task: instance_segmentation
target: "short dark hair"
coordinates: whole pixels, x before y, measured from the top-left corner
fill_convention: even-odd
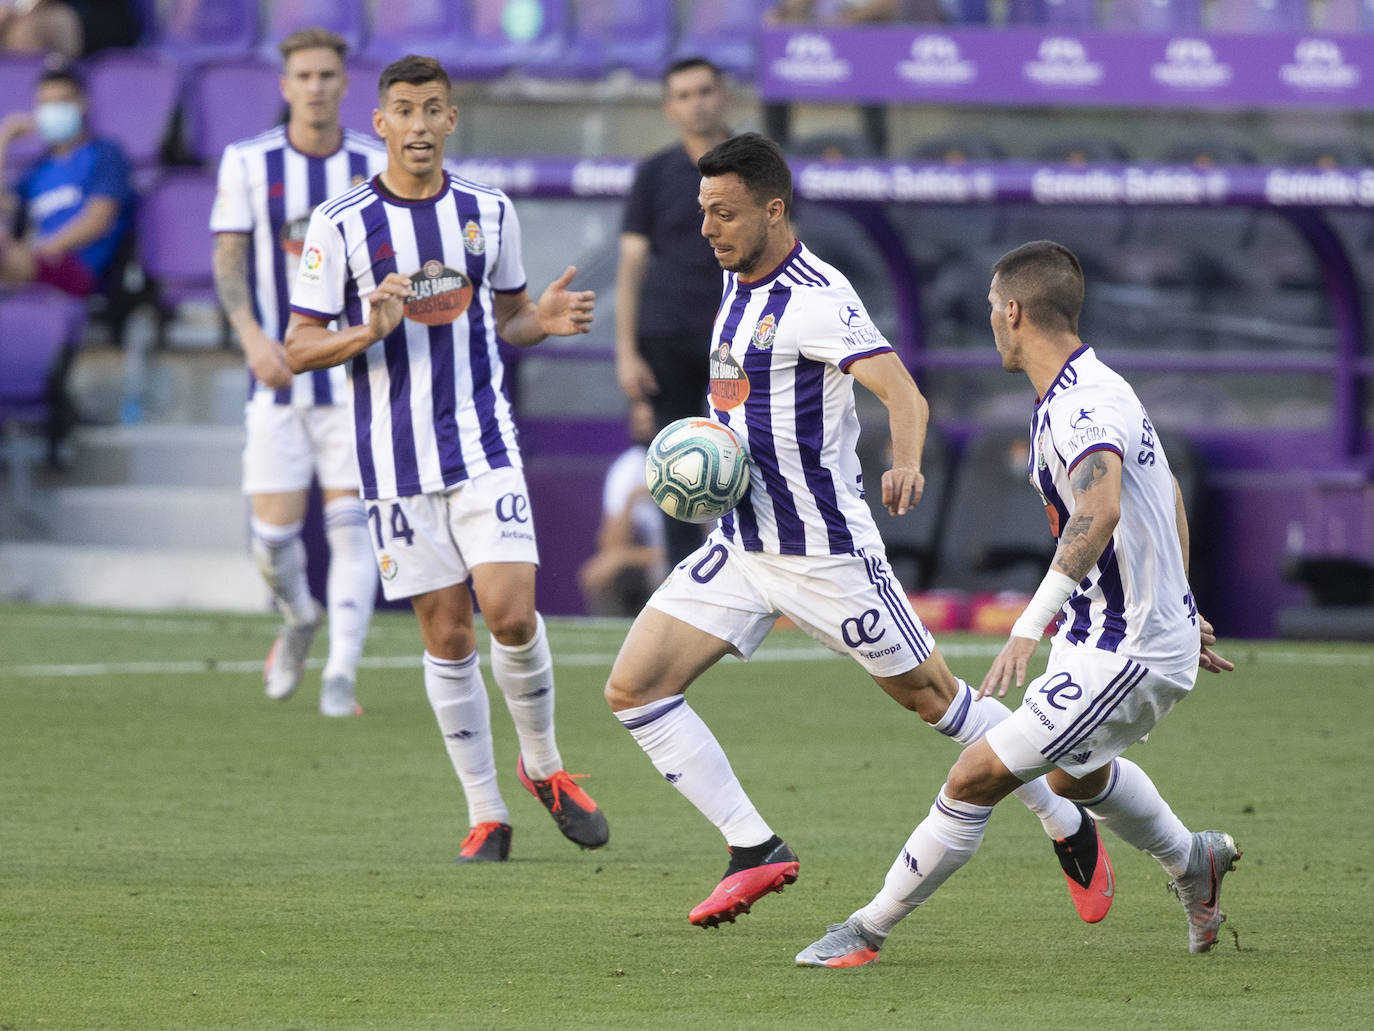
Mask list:
[[[697,162],[698,171],[705,177],[717,177],[732,173],[738,175],[754,200],[763,206],[776,197],[783,200],[785,214],[790,214],[793,192],[791,171],[779,147],[773,140],[759,133],[750,132],[731,137],[707,152]]]
[[[342,61],[347,57],[348,43],[337,33],[318,27],[307,27],[294,32],[282,39],[278,49],[284,62],[295,52],[308,49],[329,49],[334,51]]]
[[[84,95],[86,91],[85,80],[81,73],[74,65],[66,64],[53,64],[45,67],[37,79],[36,86],[57,82],[67,83],[74,87],[78,92]]]
[[[666,88],[670,77],[684,71],[700,68],[707,69],[718,82],[722,76],[722,71],[717,65],[705,57],[697,55],[685,57],[674,62],[662,74],[660,80],[662,85]]]
[[[387,66],[380,75],[378,89],[379,96],[384,98],[389,88],[396,83],[403,83],[416,86],[434,82],[442,83],[446,92],[451,90],[451,79],[437,59],[412,54],[404,57]]]
[[[1085,287],[1082,269],[1077,257],[1066,247],[1050,240],[1039,240],[1023,244],[999,258],[991,270],[999,280],[998,291],[1003,298],[1017,300],[1029,321],[1044,330],[1077,333],[1079,315],[1083,306]]]

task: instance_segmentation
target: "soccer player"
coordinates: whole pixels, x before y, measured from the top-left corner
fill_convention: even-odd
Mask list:
[[[604,814],[563,768],[555,737],[552,662],[543,622],[535,608],[536,543],[512,414],[504,392],[498,336],[516,346],[533,346],[550,334],[569,336],[590,330],[595,295],[567,289],[576,271],[571,266],[534,301],[527,295],[519,221],[503,192],[450,175],[442,166],[444,144],[458,122],[447,75],[437,60],[411,55],[383,70],[373,125],[388,149],[385,171],[316,209],[308,229],[286,339],[287,361],[296,372],[349,363],[359,468],[385,595],[411,599],[423,640],[425,688],[467,799],[470,829],[457,858],[463,862],[506,860],[512,827],[497,783],[488,700],[476,652],[473,591],[492,637],[491,665],[519,737],[518,780],[550,810],[564,836],[587,849],[602,846],[610,837]]]
[[[1023,245],[998,259],[988,295],[992,330],[1004,370],[1025,372],[1038,395],[1031,422],[1028,476],[1044,502],[1059,544],[1050,568],[981,685],[979,697],[1024,685],[1027,666],[1050,619],[1062,615],[1045,674],[1031,682],[1014,714],[960,754],[927,817],[912,833],[876,898],[796,956],[798,965],[844,967],[870,964],[897,923],[923,902],[976,852],[994,804],[1027,781],[1047,773],[1054,791],[1085,806],[1098,821],[1162,864],[1188,917],[1190,953],[1211,949],[1224,916],[1219,907],[1220,882],[1241,855],[1230,835],[1217,831],[1188,832],[1142,769],[1121,754],[1150,731],[1193,686],[1199,667],[1217,674],[1235,667],[1215,652],[1212,626],[1199,615],[1187,581],[1188,529],[1180,491],[1147,413],[1129,384],[1077,337],[1085,284],[1077,257],[1058,243],[1039,241]]]
[[[281,90],[289,109],[288,121],[254,137],[228,145],[222,157],[210,226],[215,235],[213,265],[218,296],[248,361],[251,377],[243,458],[243,489],[251,501],[252,550],[284,623],[268,657],[263,677],[268,698],[290,698],[301,682],[310,646],[323,616],[310,592],[301,533],[312,476],[320,478],[330,559],[327,593],[330,647],[322,679],[319,709],[325,716],[342,717],[361,713],[356,701],[356,670],[373,610],[378,579],[362,503],[343,369],[291,375],[281,340],[288,319],[289,284],[296,271],[308,218],[316,206],[384,167],[386,150],[374,139],[340,128],[339,106],[347,86],[344,39],[323,29],[305,29],[283,39]]]
[[[688,919],[708,928],[748,912],[753,901],[797,879],[798,857],[763,818],[740,786],[719,743],[683,697],[688,686],[725,654],[750,657],[781,614],[830,647],[856,660],[893,699],[950,738],[968,745],[1011,713],[993,698],[976,699],[970,687],[953,675],[887,565],[883,545],[862,494],[853,379],[869,389],[888,407],[893,466],[882,475],[882,500],[893,515],[906,514],[925,488],[920,463],[929,408],[923,396],[843,275],[796,240],[790,222],[792,175],[776,143],[755,132],[725,140],[698,160],[701,230],[726,275],[712,340],[703,342],[702,359],[710,361],[710,401],[715,416],[743,435],[753,462],[750,493],[669,576],[634,622],[611,671],[605,694],[612,710],[664,776],[723,833],[730,855],[725,877]],[[1099,891],[1109,866],[1091,819],[1036,780],[1017,791],[1055,841],[1080,916],[1100,920],[1112,900]]]

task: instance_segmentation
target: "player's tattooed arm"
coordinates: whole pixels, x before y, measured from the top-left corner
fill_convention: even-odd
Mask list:
[[[265,333],[256,319],[248,287],[247,268],[249,237],[246,233],[221,233],[215,234],[212,264],[216,291],[227,318],[237,335],[251,370],[257,380],[274,389],[290,387],[292,375],[287,365],[283,345]]]
[[[1052,568],[1077,581],[1084,578],[1105,549],[1118,522],[1120,513],[1121,467],[1120,457],[1109,451],[1095,451],[1083,458],[1070,472],[1070,484],[1075,500],[1075,512],[1061,533]]]

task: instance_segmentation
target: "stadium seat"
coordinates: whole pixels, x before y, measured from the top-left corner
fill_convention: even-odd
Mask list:
[[[990,14],[988,0],[941,0],[940,8],[947,23],[958,25],[985,25],[989,24]]]
[[[206,60],[239,56],[251,52],[258,39],[258,24],[259,12],[257,0],[164,0],[153,6],[155,21],[153,35],[159,46],[188,68]]]
[[[572,28],[567,46],[550,58],[527,63],[522,70],[537,76],[548,78],[594,79],[620,68],[627,68],[640,78],[657,78],[668,64],[666,60],[674,29],[674,9],[671,0],[574,0],[571,13]]]
[[[1374,0],[1327,0],[1324,4],[1314,5],[1312,9],[1312,28],[1317,31],[1336,32],[1368,32],[1374,29]]]
[[[159,343],[165,343],[167,326],[179,306],[188,301],[216,302],[208,224],[216,190],[214,174],[195,170],[170,170],[151,188],[141,201],[137,218],[137,230],[141,259],[155,302],[159,318]]]
[[[697,0],[689,5],[678,44],[672,53],[675,59],[693,56],[703,56],[725,71],[743,80],[752,80],[758,55],[759,35],[763,12],[774,5],[772,0]]]
[[[1009,590],[1032,593],[1048,568],[1056,546],[1045,514],[1028,481],[1027,463],[1029,454],[1028,425],[988,427],[975,435],[968,443],[958,461],[949,503],[949,516],[941,536],[934,581],[936,587],[966,590],[973,593]]]
[[[467,0],[463,3],[439,3],[434,0],[390,0],[374,14],[365,56],[386,64],[410,52],[438,55],[450,76],[458,80],[494,78],[530,62],[551,60],[567,46],[568,0]]]
[[[1114,0],[1106,17],[1105,27],[1113,30],[1161,33],[1184,31],[1191,32],[1200,31],[1202,26],[1202,5],[1200,0]]]
[[[1006,15],[1006,24],[1010,26],[1051,26],[1059,28],[1091,28],[1097,24],[1096,6],[1093,0],[1009,0]]]
[[[358,58],[348,60],[346,68],[349,79],[348,89],[341,103],[340,120],[343,127],[371,136],[376,135],[373,126],[372,115],[378,104],[378,82],[385,65],[367,58]]]
[[[0,290],[0,367],[5,373],[0,379],[0,442],[8,468],[11,499],[16,510],[27,511],[31,506],[31,465],[41,453],[21,431],[25,427],[39,427],[49,440],[49,451],[70,426],[72,414],[64,388],[65,370],[81,334],[85,311],[83,303],[47,285]]]
[[[364,0],[274,0],[266,6],[266,22],[259,52],[266,60],[279,60],[278,46],[282,39],[301,29],[312,27],[322,28],[334,32],[345,40],[350,53],[357,53],[366,36],[368,19]]]
[[[1303,32],[1308,30],[1308,0],[1215,0],[1211,7],[1206,26],[1210,31],[1229,32]]]
[[[261,133],[282,120],[286,105],[281,94],[280,71],[277,65],[252,57],[206,63],[199,67],[191,77],[188,104],[189,149],[195,158],[209,164],[217,163],[226,144]]]
[[[176,64],[152,50],[104,51],[92,58],[85,69],[91,128],[96,135],[112,138],[118,142],[138,174],[155,168],[158,164],[171,119],[181,94],[181,72]]]
[[[35,87],[43,68],[42,57],[22,55],[0,55],[0,119],[14,112],[32,112]],[[35,134],[31,133],[13,140],[5,158],[6,181],[13,184],[17,172],[42,153],[42,146]]]

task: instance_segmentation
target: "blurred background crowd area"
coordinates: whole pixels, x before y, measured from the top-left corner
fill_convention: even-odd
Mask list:
[[[155,536],[205,560],[207,551],[246,554],[236,480],[245,373],[214,299],[207,218],[222,146],[281,120],[277,41],[307,24],[332,28],[351,43],[344,125],[369,132],[378,72],[408,51],[439,56],[454,79],[461,120],[449,147],[454,161],[526,157],[637,158],[677,138],[662,114],[660,72],[680,56],[705,55],[728,73],[733,129],[770,131],[799,159],[933,162],[1164,163],[1201,168],[1277,165],[1359,169],[1374,166],[1371,108],[1009,106],[790,102],[757,90],[763,33],[796,26],[943,24],[992,33],[1023,29],[1157,33],[1320,33],[1374,40],[1374,0],[903,0],[784,2],[737,0],[142,0],[123,4],[136,20],[135,43],[81,54],[95,133],[118,139],[132,163],[141,201],[136,230],[111,297],[92,301],[65,374],[77,430],[26,467],[7,444],[9,490],[0,505],[0,551],[50,556],[8,596],[38,597],[72,547],[113,548],[138,569],[137,550]],[[905,354],[933,407],[932,469],[949,480],[919,528],[885,526],[911,587],[1033,586],[1045,543],[1025,544],[1043,522],[1032,497],[954,500],[961,461],[1003,470],[1007,489],[1019,489],[1017,433],[1029,407],[1023,383],[997,370],[986,322],[987,269],[999,254],[1027,239],[1055,237],[1081,254],[1090,286],[1081,335],[1107,353],[1119,355],[1184,471],[1197,506],[1198,578],[1220,603],[1240,605],[1242,632],[1265,636],[1285,629],[1285,610],[1374,604],[1374,503],[1371,499],[1374,352],[1367,333],[1352,346],[1333,314],[1331,273],[1284,212],[1260,207],[886,204],[857,206],[801,200],[796,209],[799,236],[849,275],[880,327],[897,340],[913,284],[923,353]],[[544,284],[571,261],[600,299],[594,333],[520,355],[511,378],[544,532],[593,545],[600,477],[624,443],[625,402],[614,375],[612,299],[622,198],[610,189],[600,196],[518,196],[530,283]],[[1374,213],[1351,208],[1321,212],[1349,259],[1366,325],[1374,254]],[[0,114],[28,107],[44,54],[0,54]],[[541,595],[550,611],[579,611],[572,573],[584,553],[560,558],[546,550]],[[970,543],[969,505],[1026,515],[1022,537],[1015,514]],[[9,177],[37,152],[16,143],[7,159]],[[0,338],[11,340],[27,316],[0,313]],[[1333,489],[1346,514],[1335,531],[1327,499]],[[212,591],[187,603],[222,605],[233,599]],[[881,461],[882,439],[868,439],[866,460]],[[901,261],[879,242],[896,240]]]

